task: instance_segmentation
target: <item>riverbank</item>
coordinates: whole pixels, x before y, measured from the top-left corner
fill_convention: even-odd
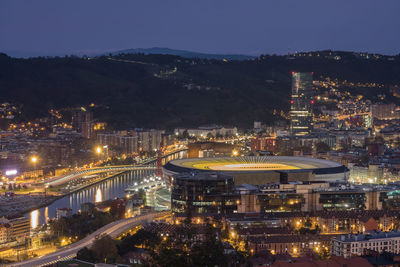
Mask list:
[[[50,198],[46,203],[42,203],[33,207],[28,208],[17,213],[17,214],[22,216],[27,213],[29,213],[33,211],[47,206],[50,205],[57,200],[64,197],[72,194],[79,191],[91,186],[98,184],[114,177],[120,175],[125,172],[119,172],[114,174],[113,174],[97,180],[94,182],[83,185],[80,187],[75,188],[72,190],[67,192],[63,192],[63,194],[59,195],[47,195],[44,197],[49,198],[50,196],[51,200]]]
[[[35,195],[19,195],[21,194],[10,197],[0,196],[0,216],[23,216],[24,213],[49,205],[59,198],[53,196]]]
[[[97,179],[95,181],[88,183],[86,183],[81,186],[79,186],[67,192],[62,192],[62,195],[59,196],[62,197],[67,196],[76,192],[84,189],[91,186],[95,185],[111,178],[119,175],[122,174],[128,171],[123,171],[121,172],[114,173],[105,177]]]

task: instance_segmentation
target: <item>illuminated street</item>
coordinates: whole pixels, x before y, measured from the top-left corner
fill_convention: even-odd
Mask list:
[[[166,216],[170,212],[163,212],[159,213],[154,213],[132,218],[124,219],[123,220],[114,222],[101,228],[82,240],[72,244],[55,252],[39,258],[21,262],[5,265],[10,267],[25,266],[32,266],[32,267],[48,265],[58,261],[73,258],[78,250],[86,246],[90,246],[96,238],[96,236],[105,234],[110,236],[115,237],[134,227],[143,223],[151,221],[157,218]]]

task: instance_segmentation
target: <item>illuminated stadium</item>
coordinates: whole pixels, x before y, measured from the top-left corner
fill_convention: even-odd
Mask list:
[[[345,166],[335,162],[320,159],[300,157],[274,156],[266,156],[262,157],[252,156],[250,157],[233,157],[211,158],[191,158],[171,161],[164,166],[164,174],[170,177],[177,174],[195,172],[217,172],[232,175],[235,180],[235,184],[263,184],[280,182],[283,183],[298,181],[307,181],[311,182],[324,181],[345,181],[348,177],[348,170]]]

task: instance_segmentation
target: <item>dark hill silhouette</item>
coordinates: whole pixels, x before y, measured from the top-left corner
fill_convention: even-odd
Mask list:
[[[384,88],[351,88],[345,89],[355,93],[362,94],[371,99],[382,92],[388,96],[388,101],[398,101],[392,96],[391,85],[400,84],[400,57],[382,57],[375,59],[366,59],[354,53],[337,52],[341,60],[333,59],[329,51],[320,53],[320,57],[262,56],[254,60],[228,61],[212,59],[189,59],[175,55],[141,54],[121,54],[113,56],[101,56],[93,58],[63,57],[16,59],[0,53],[0,100],[24,104],[23,112],[26,117],[37,117],[47,114],[48,109],[69,107],[94,103],[102,108],[96,110],[98,119],[106,121],[115,128],[136,127],[161,127],[194,126],[213,123],[235,125],[248,128],[254,120],[269,122],[280,119],[279,115],[274,115],[274,110],[288,112],[289,102],[291,71],[313,71],[316,80],[321,76],[356,82],[375,82],[385,84]]]

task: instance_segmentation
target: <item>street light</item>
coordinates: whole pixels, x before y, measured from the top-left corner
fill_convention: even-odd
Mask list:
[[[97,148],[96,146],[96,152],[97,154],[101,154],[102,153],[102,149],[99,145]]]
[[[38,160],[37,156],[32,156],[31,158],[31,162],[35,164]]]
[[[32,158],[30,159],[34,166],[34,170],[36,171],[36,165],[38,161],[38,157],[34,155],[35,156],[30,157]]]

